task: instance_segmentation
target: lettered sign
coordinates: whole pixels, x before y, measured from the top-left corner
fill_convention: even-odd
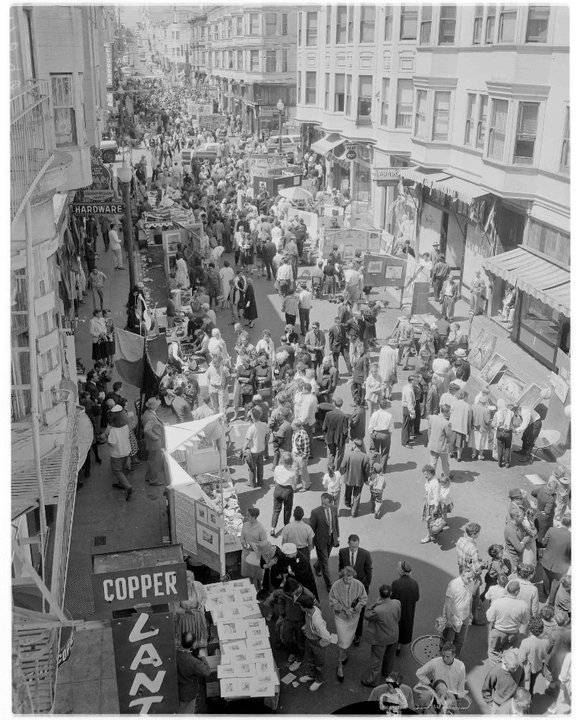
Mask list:
[[[170,714],[178,711],[178,693],[174,628],[174,617],[169,613],[150,614],[142,612],[126,618],[112,620],[112,632],[115,657],[119,705],[121,714]]]

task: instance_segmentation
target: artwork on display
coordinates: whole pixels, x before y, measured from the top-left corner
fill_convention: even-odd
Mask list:
[[[196,505],[196,514],[197,520],[203,522],[207,522],[207,518],[208,508],[207,506],[201,503],[197,502]]]
[[[524,392],[519,399],[519,404],[524,407],[529,407],[533,408],[537,405],[541,397],[542,393],[542,388],[537,385],[532,383],[526,388]]]
[[[487,384],[491,384],[498,375],[506,366],[506,361],[503,357],[496,353],[493,354],[484,366],[480,373],[480,376]]]
[[[377,274],[382,273],[383,269],[383,261],[370,261],[367,265],[367,272],[371,274]]]
[[[482,329],[470,349],[468,357],[468,360],[472,367],[473,367],[480,371],[485,365],[494,352],[497,340],[495,335],[489,335]]]
[[[569,385],[564,378],[559,375],[552,372],[550,374],[549,381],[552,388],[562,403],[566,401],[569,389]]]
[[[511,402],[518,403],[526,388],[526,382],[522,380],[508,370],[505,370],[502,375],[496,386],[502,394],[507,402]]]
[[[216,553],[219,553],[219,533],[211,528],[202,526],[198,526],[197,533],[197,540],[198,544]]]
[[[386,279],[393,280],[401,280],[403,272],[403,267],[399,265],[386,265],[385,275]]]

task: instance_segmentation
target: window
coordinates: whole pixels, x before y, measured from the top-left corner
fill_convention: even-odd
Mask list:
[[[456,24],[456,5],[444,5],[440,7],[438,45],[450,45],[454,44]]]
[[[547,6],[529,6],[526,36],[526,42],[543,43],[547,42],[547,36],[550,8]]]
[[[266,53],[266,73],[272,73],[276,72],[276,50],[267,50]]]
[[[417,138],[426,139],[426,113],[427,91],[423,90],[418,90],[416,93],[416,106],[415,117],[414,136]]]
[[[345,74],[336,74],[335,77],[334,100],[334,112],[344,112],[345,106]]]
[[[355,6],[349,6],[348,9],[347,37],[347,42],[351,44],[354,40],[354,18]]]
[[[479,105],[478,122],[476,130],[476,148],[480,149],[484,148],[485,139],[486,117],[488,101],[488,95],[479,95]]]
[[[541,253],[563,263],[568,267],[570,263],[570,237],[559,231],[530,218],[525,236],[525,245],[529,248]]]
[[[393,7],[391,6],[386,6],[384,9],[384,38],[383,38],[385,42],[390,42],[392,38]]]
[[[236,19],[236,35],[240,36],[240,35],[244,34],[242,32],[242,23],[243,19],[242,16],[237,16]]]
[[[297,71],[297,91],[298,103],[302,103],[302,75],[301,71]]]
[[[249,35],[257,35],[259,31],[259,15],[256,13],[249,13]]]
[[[318,26],[317,22],[318,18],[318,12],[308,12],[307,15],[306,42],[307,46],[317,46],[317,34]]]
[[[410,129],[412,126],[413,100],[413,84],[411,79],[399,79],[397,87],[396,116],[396,128]]]
[[[534,157],[534,151],[537,129],[539,103],[519,102],[518,117],[513,162],[517,164],[532,164]]]
[[[346,34],[347,12],[347,6],[337,6],[336,11],[336,44],[342,44],[346,42]]]
[[[316,72],[307,71],[306,74],[305,103],[307,105],[316,105]]]
[[[434,106],[432,130],[432,141],[444,141],[448,140],[449,128],[450,102],[451,96],[451,92],[437,91],[434,98]]]
[[[500,14],[498,32],[498,43],[513,43],[515,39],[515,34],[517,10],[514,8],[509,7],[503,9]]]
[[[473,34],[473,38],[472,40],[473,44],[481,44],[482,33],[483,17],[484,6],[480,5],[476,5],[474,15]]]
[[[390,78],[383,78],[382,81],[381,104],[380,124],[385,127],[388,125],[389,105],[389,98]]]
[[[281,16],[281,35],[285,36],[288,35],[288,14],[286,13],[282,13]]]
[[[493,100],[489,131],[488,136],[488,149],[487,156],[492,159],[497,160],[502,160],[504,156],[504,147],[506,132],[506,127],[508,108],[508,101],[502,100]]]
[[[282,52],[282,72],[284,73],[288,72],[288,49],[283,49]]]
[[[259,50],[255,50],[254,49],[250,50],[250,69],[251,71],[258,70],[259,68]]]
[[[432,6],[426,5],[421,7],[420,30],[420,37],[419,41],[420,45],[430,45],[431,31]]]
[[[401,6],[400,29],[400,40],[416,40],[417,34],[418,12],[417,6],[403,5]]]
[[[299,11],[298,15],[297,36],[297,42],[298,46],[302,46],[302,23],[303,13]]]
[[[244,55],[243,51],[239,50],[237,53],[237,66],[239,70],[243,70],[244,62],[243,64]]]
[[[326,40],[325,38],[326,45],[331,45],[331,34],[332,12],[332,7],[327,5],[326,10]]]
[[[265,24],[264,29],[264,34],[267,36],[272,36],[276,35],[276,13],[270,12],[264,13],[264,20]]]
[[[352,75],[346,75],[346,81],[345,104],[345,113],[348,117],[350,115],[351,101],[351,89]]]
[[[569,172],[570,168],[570,108],[567,106],[561,150],[560,169],[563,172]]]
[[[468,98],[467,109],[464,140],[464,145],[471,145],[474,129],[474,116],[476,105],[476,95],[468,93]]]
[[[485,44],[493,44],[494,40],[495,21],[496,15],[496,6],[488,6],[486,13],[485,38],[484,40]]]
[[[73,98],[73,78],[72,73],[51,75],[51,81],[52,97],[54,112],[54,121],[56,141],[56,146],[68,145],[77,143],[76,126],[76,122]]]
[[[330,107],[330,73],[325,73],[324,88],[325,97],[324,98],[324,109],[329,111]]]
[[[360,9],[360,43],[374,43],[375,19],[375,6],[371,5],[372,6],[362,6]]]
[[[364,75],[360,75],[358,81],[358,99],[357,114],[358,118],[369,119],[371,115],[372,107],[372,76]]]

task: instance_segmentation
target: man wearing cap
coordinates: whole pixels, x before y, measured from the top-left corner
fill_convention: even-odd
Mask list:
[[[486,616],[489,624],[488,649],[488,658],[496,663],[500,661],[502,651],[514,645],[518,638],[520,627],[528,623],[530,616],[530,612],[525,602],[519,599],[520,585],[517,580],[510,580],[506,587],[506,595],[493,601],[487,611]]]
[[[132,487],[124,474],[130,470],[130,463],[129,458],[131,450],[129,431],[128,424],[123,413],[123,409],[121,405],[116,404],[111,408],[109,422],[109,427],[107,441],[110,447],[110,461],[112,474],[116,481],[112,486],[125,490],[127,502],[132,494]]]
[[[281,535],[282,543],[291,543],[295,544],[297,549],[310,561],[310,553],[314,543],[314,532],[308,523],[303,520],[304,516],[304,511],[301,506],[296,506],[293,511],[293,521],[285,525]]]
[[[301,335],[306,336],[308,332],[310,324],[310,313],[312,306],[312,293],[308,290],[305,282],[300,284],[300,290],[298,294],[299,302],[298,308],[299,312],[300,331]],[[313,325],[318,325],[318,323],[313,323]],[[322,342],[322,350],[324,344]]]
[[[467,358],[466,351],[462,348],[457,348],[454,352],[454,356],[455,358],[454,363],[455,377],[465,382],[469,380],[471,372],[471,368]]]
[[[312,323],[312,330],[306,330],[304,344],[313,359],[313,366],[315,370],[321,365],[326,341],[324,333],[320,329],[320,324],[317,320]],[[302,327],[302,316],[301,318],[301,329]]]
[[[344,500],[347,507],[351,509],[351,517],[357,516],[363,485],[368,482],[370,470],[370,464],[368,456],[363,449],[363,442],[360,438],[356,438],[351,444],[351,446],[346,452],[340,470],[344,479],[346,487]]]
[[[161,403],[158,398],[152,397],[146,403],[146,409],[142,416],[142,425],[146,450],[148,455],[148,464],[145,479],[150,485],[157,486],[164,484],[164,470],[162,454],[162,450],[164,443],[164,425],[157,415],[157,411]]]
[[[445,256],[441,253],[432,268],[431,278],[434,294],[434,298],[438,303],[440,300],[440,295],[443,285],[450,273],[450,268],[445,261]]]
[[[396,652],[399,655],[402,645],[410,644],[412,639],[416,605],[420,598],[418,582],[411,577],[412,567],[407,561],[403,560],[398,563],[399,578],[393,581],[391,587],[392,590],[391,597],[401,602],[401,612],[399,626],[398,646]]]
[[[313,567],[318,577],[323,575],[328,591],[332,585],[328,567],[328,560],[332,547],[337,547],[339,543],[339,528],[338,515],[335,509],[333,497],[328,493],[322,493],[321,498],[321,506],[312,510],[310,518],[310,525],[314,533],[314,545],[316,549],[317,556],[317,560]]]

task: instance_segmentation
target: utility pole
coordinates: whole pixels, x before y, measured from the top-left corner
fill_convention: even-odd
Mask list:
[[[132,177],[132,172],[130,167],[124,162],[117,172],[118,180],[124,204],[124,215],[123,219],[124,235],[126,242],[126,249],[128,257],[128,265],[130,289],[132,289],[136,283],[136,279],[134,263],[133,238],[133,229],[131,209],[131,201],[130,188]]]

